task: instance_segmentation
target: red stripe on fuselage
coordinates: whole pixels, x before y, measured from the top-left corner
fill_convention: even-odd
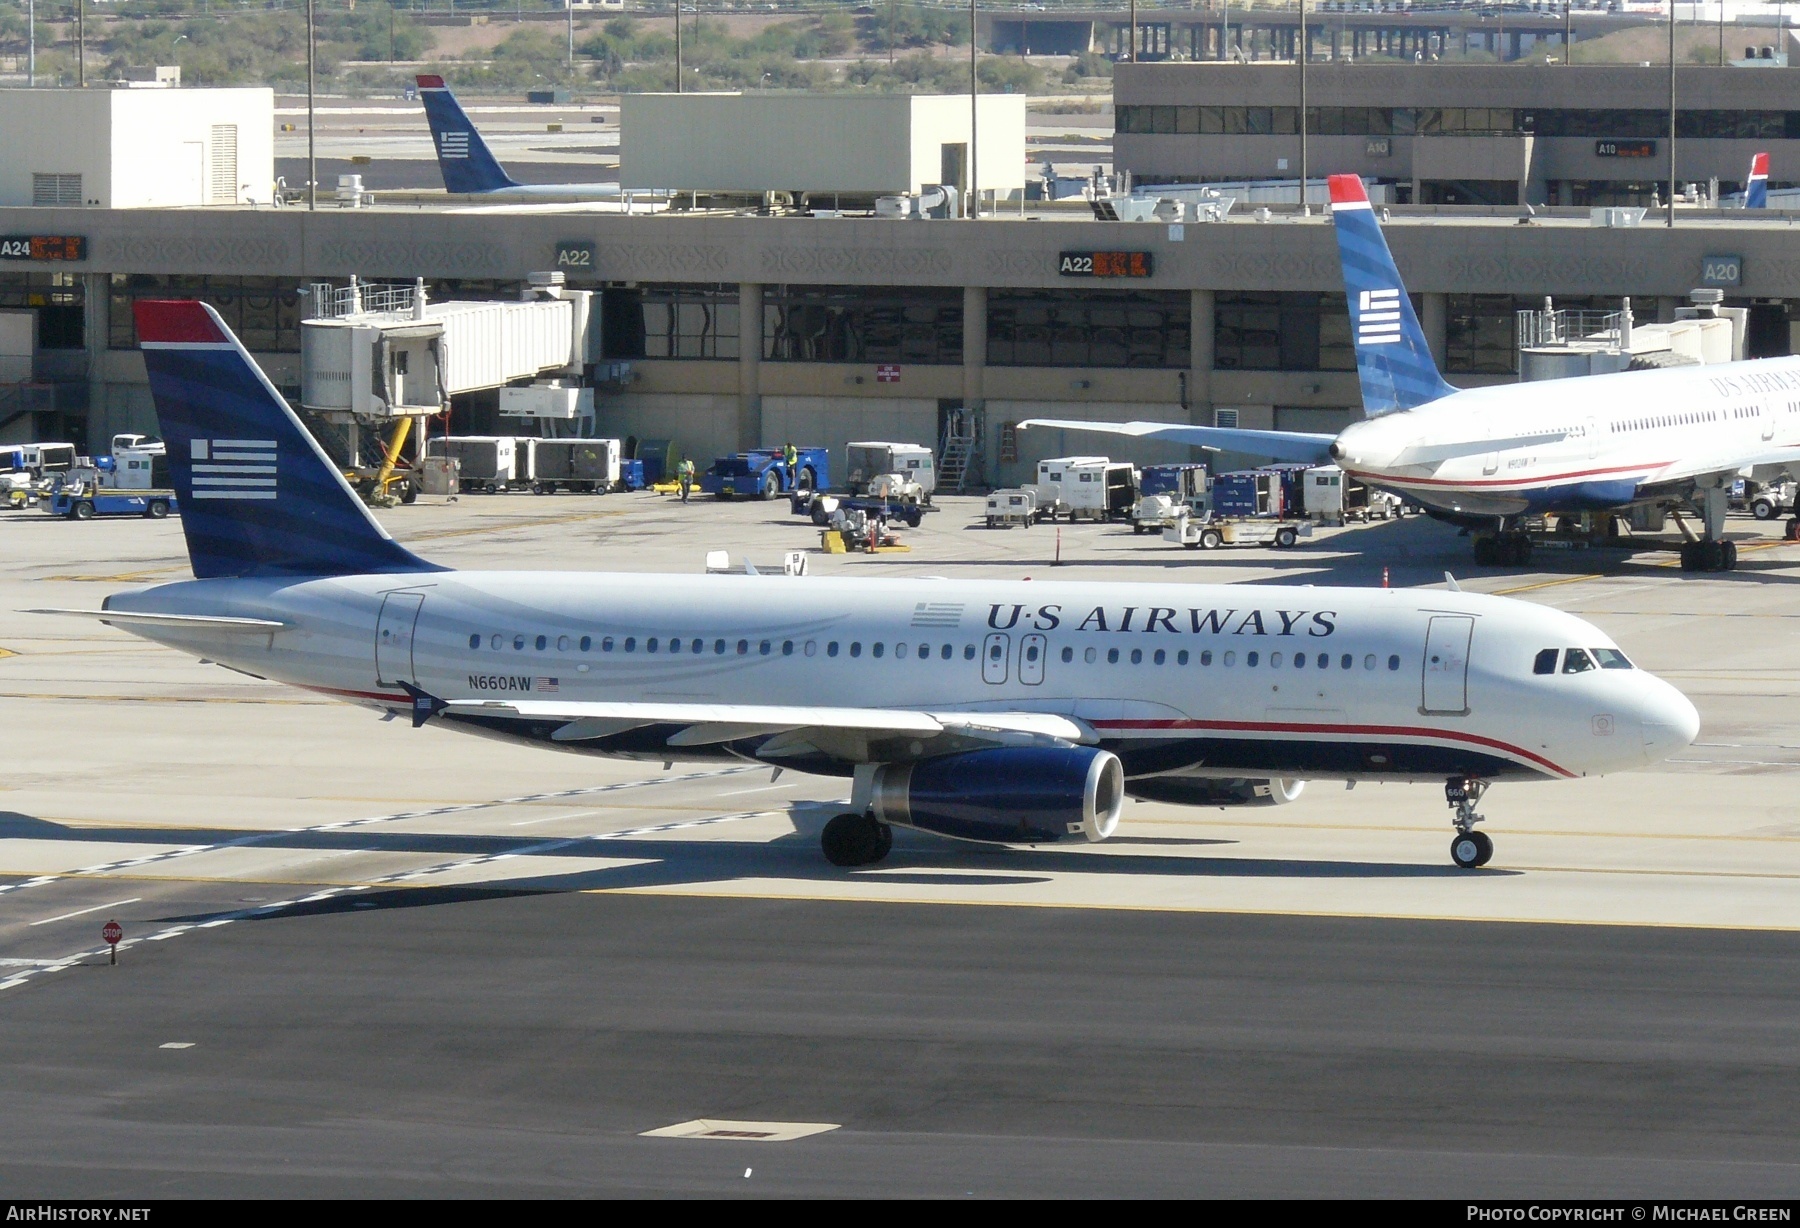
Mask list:
[[[1122,732],[1132,730],[1210,730],[1223,732],[1358,735],[1378,737],[1431,738],[1482,746],[1525,759],[1568,779],[1578,775],[1529,750],[1489,737],[1457,731],[1404,726],[1218,721],[1188,719],[1118,720],[1090,720],[1095,729]]]
[[[1644,464],[1591,469],[1558,474],[1539,475],[1528,478],[1460,479],[1441,479],[1385,474],[1375,470],[1365,471],[1345,469],[1351,476],[1366,482],[1377,482],[1387,485],[1413,485],[1443,487],[1476,487],[1489,488],[1505,486],[1526,488],[1586,477],[1639,472],[1647,474],[1673,462],[1654,462]]]

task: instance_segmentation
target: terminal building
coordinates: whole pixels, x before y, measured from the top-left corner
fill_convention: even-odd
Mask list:
[[[1326,63],[1308,66],[1308,173],[1353,172],[1393,185],[1399,203],[1562,206],[1648,205],[1668,188],[1668,66],[1512,64],[1508,65]],[[1138,185],[1294,177],[1299,173],[1298,66],[1291,63],[1141,63],[1116,66],[1114,166],[1130,171]],[[1753,152],[1772,154],[1771,185],[1800,182],[1800,72],[1784,68],[1682,67],[1677,70],[1676,178],[1725,195],[1741,189]]]
[[[456,211],[381,206],[373,209],[11,209],[4,222],[23,255],[0,263],[0,311],[30,316],[31,329],[0,329],[0,336],[31,337],[0,390],[0,439],[65,438],[102,450],[114,432],[156,429],[130,305],[139,297],[195,296],[214,304],[283,388],[298,396],[302,287],[317,281],[428,281],[432,299],[516,297],[533,270],[565,269],[572,285],[599,290],[603,359],[594,369],[596,423],[603,434],[670,439],[699,459],[765,443],[841,445],[859,437],[936,443],[954,410],[974,410],[984,425],[981,480],[1008,485],[1027,477],[1035,457],[1118,448],[1092,437],[1008,428],[1030,416],[1163,420],[1326,431],[1349,422],[1360,406],[1333,230],[1325,216],[1180,225],[1093,221],[1091,211],[959,220]],[[1462,385],[1516,380],[1515,314],[1553,296],[1560,307],[1613,309],[1628,294],[1639,320],[1670,317],[1692,288],[1721,281],[1729,303],[1750,307],[1750,353],[1786,354],[1800,307],[1800,261],[1786,220],[1733,213],[1684,214],[1676,228],[1597,229],[1584,213],[1519,225],[1511,211],[1433,220],[1396,210],[1387,233],[1448,378]],[[459,433],[516,433],[491,392],[458,398],[448,426]],[[1167,445],[1144,444],[1133,460],[1186,459]]]

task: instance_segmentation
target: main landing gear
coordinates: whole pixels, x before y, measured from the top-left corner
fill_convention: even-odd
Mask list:
[[[1526,533],[1518,531],[1503,531],[1496,534],[1476,537],[1473,548],[1475,564],[1482,566],[1524,566],[1530,562],[1533,546],[1532,540]]]
[[[1474,825],[1484,818],[1474,810],[1488,787],[1488,782],[1474,778],[1452,778],[1445,783],[1446,802],[1455,810],[1454,825],[1457,831],[1451,846],[1452,861],[1460,868],[1472,870],[1486,865],[1493,855],[1493,844],[1487,835],[1474,829]]]
[[[1738,554],[1736,542],[1727,540],[1699,540],[1683,543],[1680,548],[1680,570],[1691,572],[1715,572],[1735,569]]]
[[[891,850],[893,839],[892,828],[869,814],[845,813],[832,818],[824,827],[821,837],[822,852],[831,864],[843,867],[871,865],[882,861]]]

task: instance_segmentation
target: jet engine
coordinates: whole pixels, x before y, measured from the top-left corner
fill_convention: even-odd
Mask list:
[[[954,754],[907,764],[885,764],[874,775],[871,811],[878,820],[958,838],[1005,843],[1043,843],[1079,836],[1091,841],[1105,840],[1115,830],[1124,800],[1124,776],[1120,760],[1110,752],[1089,747],[1005,747]]]
[[[1124,787],[1133,798],[1181,805],[1226,807],[1283,805],[1296,800],[1304,789],[1303,780],[1201,777],[1181,775],[1166,775],[1131,779]]]

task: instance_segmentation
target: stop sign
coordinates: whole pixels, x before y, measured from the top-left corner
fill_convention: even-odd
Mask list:
[[[114,920],[109,920],[104,926],[102,932],[103,940],[110,945],[116,945],[121,941],[123,934],[121,926]]]

